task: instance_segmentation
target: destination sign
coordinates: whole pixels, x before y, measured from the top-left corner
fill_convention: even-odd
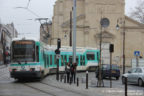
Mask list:
[[[34,44],[33,41],[14,41],[14,44],[21,44],[19,45],[28,44]]]

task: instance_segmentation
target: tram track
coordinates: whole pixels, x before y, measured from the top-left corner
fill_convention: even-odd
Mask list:
[[[80,92],[68,89],[57,86],[43,82],[39,81],[41,82],[33,83],[20,83],[23,84],[25,86],[40,92],[44,93],[48,95],[55,96],[63,96],[58,93],[61,92],[61,91],[66,94],[66,93],[69,94],[73,94],[73,96],[89,96],[85,94]],[[57,90],[58,91],[53,91],[53,90]]]
[[[49,84],[44,82],[39,82],[42,84],[43,84],[56,88],[61,89],[67,92],[70,92],[81,95],[82,96],[89,96],[85,94],[80,92],[75,91],[68,89],[57,86]]]
[[[21,83],[24,85],[27,87],[28,87],[37,91],[47,94],[53,96],[57,96],[55,94],[48,92],[38,88],[32,86],[26,83]]]

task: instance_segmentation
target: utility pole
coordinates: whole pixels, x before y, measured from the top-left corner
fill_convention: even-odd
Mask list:
[[[76,20],[77,22],[76,17],[76,0],[73,0],[73,63],[76,63]]]
[[[121,23],[122,21],[123,27],[123,74],[125,74],[125,17],[124,19],[120,18],[116,20],[118,21],[117,22],[116,29],[119,30],[119,27],[120,29],[118,22],[119,24],[119,19]]]
[[[99,63],[99,67],[98,71],[99,69],[98,75],[99,73],[98,78],[98,85],[96,86],[101,87],[102,82],[103,84],[102,77],[101,74],[102,76],[101,71],[101,65],[102,61],[101,63],[102,59],[102,53],[101,55],[102,51],[101,49],[103,48],[101,48],[102,42],[102,26],[101,26],[100,39],[100,58]]]
[[[104,28],[108,27],[110,23],[108,18],[102,18],[101,16],[100,25],[100,30],[101,28],[100,35],[100,55],[99,68],[99,72],[98,83],[98,87],[101,87],[102,82],[103,84],[103,88],[104,86],[104,84],[102,76],[102,69],[101,71],[102,67],[102,46],[101,48],[102,42],[102,37],[103,39],[102,32],[102,28]],[[101,12],[101,14],[102,14],[102,13]]]
[[[123,74],[125,74],[125,19],[123,22]]]
[[[111,78],[112,74],[112,54],[114,51],[114,44],[110,44],[109,48],[110,56],[110,88],[112,88],[112,76]]]
[[[71,47],[72,45],[72,11],[70,11],[70,40],[69,43]]]

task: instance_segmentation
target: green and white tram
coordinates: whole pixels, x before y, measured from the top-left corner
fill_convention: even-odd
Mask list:
[[[51,73],[55,73],[56,71],[57,65],[57,61],[55,52],[56,46],[52,46],[46,45],[43,43],[35,39],[25,38],[16,38],[12,40],[11,47],[11,63],[9,67],[10,74],[12,78],[18,79],[29,78],[41,78],[46,75]],[[77,71],[82,71],[86,70],[90,68],[96,68],[98,65],[98,58],[99,50],[98,50],[94,48],[77,48],[76,56],[77,66]],[[68,62],[72,63],[72,48],[70,47],[62,47],[61,49],[59,63],[58,61],[60,71],[64,71],[65,67],[65,66],[67,63]]]

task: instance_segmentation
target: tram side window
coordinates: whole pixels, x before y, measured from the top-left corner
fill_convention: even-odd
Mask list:
[[[85,65],[85,56],[83,56],[83,65]]]
[[[56,66],[57,62],[56,55],[54,55],[54,63]]]
[[[97,55],[96,59],[99,60],[100,58],[99,53],[97,51]]]
[[[95,53],[93,52],[88,52],[87,55],[87,60],[95,60]]]
[[[47,66],[49,66],[48,63],[49,59],[48,61],[48,55],[46,55]]]
[[[50,65],[52,65],[52,55],[50,55]]]
[[[48,54],[48,67],[50,64],[50,59]]]
[[[69,63],[72,64],[72,56],[69,56]]]
[[[62,54],[61,59],[61,66],[64,66],[63,56],[64,57]]]
[[[83,58],[84,57],[80,56],[80,65],[83,65]]]
[[[77,55],[76,60],[77,66],[79,63],[79,59]]]
[[[43,59],[44,57],[44,64],[46,67],[46,55],[45,53]]]
[[[40,47],[36,46],[36,61],[39,62],[39,48]]]
[[[64,55],[64,60],[66,66],[67,63],[67,57],[68,56]]]

